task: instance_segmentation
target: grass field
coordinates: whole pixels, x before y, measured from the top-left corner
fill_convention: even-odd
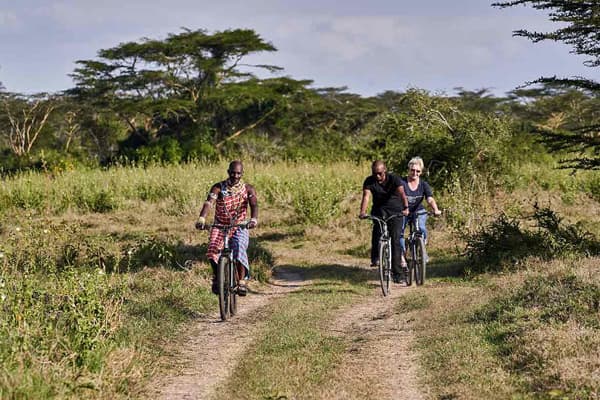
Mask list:
[[[0,338],[0,398],[135,398],[142,395],[145,382],[157,373],[152,364],[162,354],[164,342],[197,317],[215,309],[216,299],[209,292],[209,268],[202,260],[207,238],[192,227],[210,184],[225,178],[226,164],[176,166],[69,171],[57,176],[29,173],[4,180],[0,192]],[[412,329],[417,332],[423,383],[431,388],[432,398],[593,398],[598,395],[600,332],[598,258],[583,254],[545,259],[528,256],[500,272],[463,276],[470,261],[464,258],[464,235],[482,227],[502,210],[512,216],[526,216],[535,200],[553,208],[568,222],[588,231],[597,243],[600,230],[597,178],[590,174],[569,180],[561,173],[531,169],[515,187],[485,195],[453,190],[435,195],[441,207],[449,209],[445,218],[431,222],[431,276],[425,289],[398,302],[395,313],[410,315]],[[251,241],[251,261],[256,279],[268,280],[275,253],[286,252],[286,262],[305,267],[323,282],[320,294],[300,292],[275,303],[264,336],[247,362],[246,373],[258,399],[279,393],[265,389],[265,383],[274,380],[278,365],[295,360],[297,371],[308,371],[305,381],[282,381],[279,392],[301,387],[314,394],[331,378],[323,372],[344,354],[348,345],[320,329],[330,310],[350,302],[360,302],[369,296],[361,279],[354,279],[335,269],[313,269],[325,252],[332,263],[367,258],[369,225],[356,219],[362,181],[369,173],[369,165],[279,163],[246,165],[245,178],[257,188],[261,207],[260,227]],[[258,374],[250,365],[266,356],[274,370]]]

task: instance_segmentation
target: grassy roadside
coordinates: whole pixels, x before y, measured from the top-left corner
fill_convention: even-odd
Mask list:
[[[432,398],[455,399],[485,398],[490,399],[524,398],[594,399],[600,392],[599,381],[595,378],[600,370],[600,309],[600,281],[597,268],[600,258],[548,261],[528,260],[526,267],[518,273],[482,276],[477,282],[468,281],[434,285],[426,293],[426,299],[406,297],[402,299],[397,309],[415,319],[413,326],[417,335],[424,382],[431,386]]]
[[[156,368],[154,362],[167,342],[198,315],[216,308],[215,298],[208,293],[208,265],[185,262],[202,257],[204,238],[191,230],[199,202],[214,176],[222,176],[225,166],[192,166],[99,172],[75,171],[62,177],[30,176],[4,183],[0,200],[3,218],[0,224],[0,311],[0,398],[134,398]],[[486,393],[491,398],[560,394],[584,397],[597,392],[589,373],[598,370],[590,348],[599,348],[594,313],[560,321],[545,320],[535,313],[541,306],[524,301],[524,295],[559,285],[566,287],[557,304],[569,304],[568,299],[580,289],[594,298],[598,276],[585,259],[570,267],[533,261],[521,262],[516,273],[477,276],[468,281],[454,276],[464,268],[464,262],[454,255],[461,244],[449,227],[433,227],[430,253],[437,268],[430,269],[430,280],[420,295],[397,306],[397,313],[409,313],[422,341],[424,380],[438,395],[450,398],[479,398]],[[305,393],[327,382],[327,371],[347,349],[346,344],[321,330],[333,311],[345,304],[364,299],[366,287],[360,273],[345,267],[361,259],[367,261],[369,225],[355,219],[360,182],[367,172],[348,162],[328,166],[302,165],[275,165],[249,166],[249,180],[261,190],[261,228],[254,234],[252,262],[265,279],[273,262],[271,254],[285,251],[288,264],[303,267],[305,275],[320,284],[274,304],[272,326],[259,346],[269,357],[259,365],[271,363],[280,367],[246,377],[253,383],[252,396]],[[575,222],[582,215],[586,226],[598,228],[598,203],[582,203],[582,193],[567,199],[566,215]],[[522,285],[523,276],[539,274],[527,288]],[[564,365],[591,383],[570,375],[559,366]],[[512,193],[497,201],[510,203],[519,193]],[[289,366],[292,371],[281,378],[281,370]],[[308,384],[298,377],[308,370]],[[325,349],[321,356],[306,350]],[[556,269],[559,279],[547,280]],[[541,353],[533,343],[544,343]],[[584,305],[587,297],[574,297]],[[491,306],[498,302],[504,306],[497,310]],[[575,353],[551,349],[577,349]],[[555,375],[543,375],[546,367]]]
[[[4,181],[0,193],[0,319],[0,357],[3,367],[0,371],[0,398],[131,398],[137,396],[147,378],[156,373],[154,363],[163,350],[162,343],[171,340],[186,323],[216,307],[216,299],[209,294],[208,264],[193,262],[202,258],[206,239],[191,229],[202,200],[213,181],[225,176],[226,165],[191,165],[114,169],[107,171],[71,171],[57,176],[29,173]],[[260,190],[264,226],[275,226],[295,221],[328,220],[343,212],[346,196],[355,189],[347,184],[356,166],[348,163],[323,169],[319,166],[282,163],[278,165],[247,166],[247,176]],[[250,253],[255,278],[263,280],[268,277],[273,260],[260,241],[252,239]],[[324,198],[337,204],[323,203]],[[270,213],[268,207],[278,207]]]

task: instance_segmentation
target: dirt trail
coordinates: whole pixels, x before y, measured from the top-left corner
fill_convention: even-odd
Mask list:
[[[150,391],[151,397],[165,400],[188,399],[209,399],[218,385],[229,376],[232,366],[236,364],[237,360],[262,326],[261,322],[268,311],[266,305],[275,298],[286,294],[305,284],[300,275],[280,268],[270,283],[259,291],[252,291],[252,285],[247,296],[240,299],[237,315],[229,321],[221,323],[218,311],[200,320],[186,332],[186,337],[179,341],[181,348],[176,350],[177,365],[181,366],[170,376],[164,377],[153,383],[153,387]]]
[[[341,384],[324,389],[320,397],[324,399],[406,399],[417,400],[427,398],[417,382],[416,355],[413,351],[414,337],[410,324],[405,315],[394,312],[394,306],[398,298],[413,290],[422,290],[418,288],[393,285],[389,296],[384,298],[379,287],[375,290],[378,292],[366,301],[356,304],[341,312],[330,328],[333,334],[344,337],[351,345],[336,373]]]
[[[411,291],[423,289],[393,285],[390,296],[382,298],[380,288],[374,289],[372,296],[339,312],[338,316],[329,326],[330,334],[344,337],[351,344],[343,360],[334,371],[333,384],[324,387],[310,398],[335,399],[422,399],[426,397],[417,383],[415,354],[411,351],[415,339],[405,315],[394,312],[394,305],[399,297]],[[268,304],[277,297],[283,296],[300,287],[312,284],[302,280],[302,275],[280,268],[270,284],[265,286],[260,292],[251,292],[241,302],[238,315],[226,323],[221,322],[217,312],[198,321],[188,332],[175,351],[178,368],[173,369],[171,376],[164,377],[153,383],[153,389],[149,391],[149,397],[167,400],[182,399],[210,399],[215,395],[214,390],[232,373],[231,368],[237,364],[237,360],[262,328],[269,312]]]

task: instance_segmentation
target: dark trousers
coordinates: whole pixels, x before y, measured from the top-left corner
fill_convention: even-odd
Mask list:
[[[402,229],[402,225],[403,217],[397,217],[388,222],[388,228],[391,237],[392,257],[392,270],[394,274],[402,274],[401,261],[402,249],[400,244],[400,240],[403,236]],[[373,222],[371,256],[371,264],[379,264],[379,240],[381,236],[380,224],[373,220]]]

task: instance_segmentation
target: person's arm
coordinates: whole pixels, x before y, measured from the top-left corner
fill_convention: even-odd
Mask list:
[[[425,194],[426,201],[433,211],[435,216],[441,215],[441,212],[438,207],[432,194],[432,190],[430,186],[427,182],[423,182],[424,196]]]
[[[427,202],[432,209],[434,213],[435,216],[441,215],[441,212],[438,207],[435,200],[432,196],[430,196],[426,198],[426,200]]]
[[[365,218],[367,214],[367,209],[371,195],[371,191],[369,189],[363,188],[363,193],[360,208],[359,218]]]
[[[250,207],[251,214],[251,218],[248,224],[248,228],[255,228],[258,224],[258,204],[256,191],[253,186],[247,184],[248,200]]]
[[[401,197],[403,204],[403,210],[402,214],[406,216],[409,214],[409,210],[408,199],[405,193],[404,187],[401,183],[396,189],[396,193]]]
[[[198,220],[195,225],[196,229],[200,229],[200,230],[204,229],[206,222],[206,217],[210,209],[213,208],[220,192],[220,186],[216,183],[210,190],[206,200],[203,204],[199,216]]]

